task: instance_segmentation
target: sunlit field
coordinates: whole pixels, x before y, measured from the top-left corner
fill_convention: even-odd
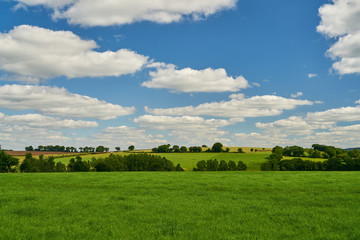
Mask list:
[[[122,172],[104,173],[94,172],[92,173],[48,173],[26,174],[0,174],[0,222],[0,239],[360,239],[360,229],[357,225],[360,221],[360,175],[356,172],[173,172],[169,173],[159,172]]]

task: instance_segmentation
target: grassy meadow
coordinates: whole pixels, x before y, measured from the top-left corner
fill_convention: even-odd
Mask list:
[[[0,239],[308,239],[360,239],[360,175],[356,172],[170,172],[119,172],[107,173],[91,172],[89,173],[48,173],[26,174],[0,174],[0,224]]]

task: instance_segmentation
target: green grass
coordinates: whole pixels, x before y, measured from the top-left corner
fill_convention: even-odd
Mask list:
[[[118,172],[116,173],[67,173],[19,174],[0,174],[0,239],[197,239],[360,239],[360,174],[356,172],[174,172],[170,173],[156,172]]]
[[[164,157],[173,162],[175,165],[179,163],[185,170],[191,170],[196,166],[197,162],[202,160],[217,159],[218,161],[223,160],[227,161],[232,160],[236,162],[236,163],[241,160],[245,163],[250,171],[259,170],[262,163],[263,163],[267,160],[265,158],[271,154],[268,152],[257,152],[255,153],[241,153],[243,154],[237,153],[164,153],[158,154]]]
[[[236,162],[240,161],[240,160],[247,164],[248,170],[253,171],[260,170],[260,165],[265,162],[267,157],[272,153],[270,152],[265,152],[243,153],[205,153],[203,152],[201,153],[149,153],[155,155],[160,155],[166,158],[171,161],[176,165],[179,163],[184,169],[188,171],[192,171],[194,167],[196,167],[197,162],[202,160],[217,159],[218,161],[223,160],[227,161],[232,160]],[[109,156],[109,153],[105,153],[103,154],[93,154],[85,155],[81,156],[83,160],[90,161],[93,157],[97,158]],[[55,162],[59,161],[65,164],[69,164],[69,160],[73,157],[55,158]],[[131,152],[122,152],[120,153],[113,153],[116,154],[131,154]]]

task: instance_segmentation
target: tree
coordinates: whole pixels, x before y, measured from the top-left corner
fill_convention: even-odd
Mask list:
[[[238,152],[240,153],[244,153],[243,149],[242,148],[238,148]]]
[[[218,171],[228,171],[229,170],[227,162],[225,160],[221,160],[219,164]]]
[[[217,142],[213,144],[212,148],[212,152],[222,152],[223,151],[222,146],[223,148],[223,144],[219,143],[221,142]]]
[[[236,170],[241,171],[246,171],[247,169],[247,165],[241,161],[239,161],[237,166],[236,169]]]
[[[120,147],[115,147],[115,150],[118,152],[120,152]]]
[[[10,172],[12,167],[15,166],[17,166],[19,163],[19,159],[16,158],[6,153],[5,152],[5,151],[0,150],[0,172]]]
[[[103,146],[99,146],[96,148],[96,152],[104,152],[105,151],[105,147]]]
[[[180,149],[178,145],[173,145],[173,151],[176,152],[180,152]]]
[[[252,152],[255,150],[252,148],[249,150]]]
[[[180,147],[180,152],[187,152],[187,147],[183,146]]]
[[[27,146],[29,147],[25,147],[25,151],[34,151],[33,147],[31,146]]]
[[[228,170],[231,171],[235,171],[236,169],[236,163],[232,160],[231,159],[228,163]]]
[[[202,145],[202,148],[207,148],[207,145]]]
[[[108,152],[109,150],[110,149],[106,147],[104,148],[105,152]]]
[[[133,151],[135,148],[135,146],[134,145],[130,145],[128,148],[129,151]]]

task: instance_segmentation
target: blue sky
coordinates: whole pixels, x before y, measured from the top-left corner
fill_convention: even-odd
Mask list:
[[[68,0],[64,1],[36,0],[3,1],[0,5],[0,144],[3,148],[20,150],[29,145],[104,146],[112,148],[119,145],[123,150],[132,144],[137,148],[150,148],[166,143],[189,146],[211,145],[218,140],[227,146],[271,147],[297,144],[306,147],[316,143],[347,147],[358,147],[360,139],[360,0],[311,1],[261,0],[190,0],[176,1],[162,0],[154,1],[138,0],[134,1]]]

